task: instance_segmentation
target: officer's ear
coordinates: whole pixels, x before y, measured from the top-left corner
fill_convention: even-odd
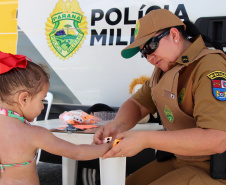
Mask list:
[[[178,29],[174,28],[171,28],[170,31],[170,36],[172,40],[175,44],[179,43],[180,39],[180,31],[179,33]]]

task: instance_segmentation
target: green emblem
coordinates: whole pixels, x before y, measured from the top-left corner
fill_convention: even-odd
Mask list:
[[[185,88],[182,88],[182,89],[179,94],[178,97],[178,103],[180,106],[183,102],[185,93]]]
[[[165,105],[165,107],[164,112],[169,121],[172,123],[174,120],[173,114],[167,105]]]
[[[136,39],[140,26],[139,20],[138,19],[135,29],[135,33],[134,34]]]
[[[66,59],[73,55],[79,48],[84,41],[85,37],[87,34],[87,25],[86,18],[81,10],[77,1],[75,0],[71,0],[73,1],[67,0],[65,3],[63,0],[59,0],[59,1],[56,5],[55,9],[53,11],[50,15],[46,24],[46,33],[48,42],[50,47],[56,55],[63,59]]]

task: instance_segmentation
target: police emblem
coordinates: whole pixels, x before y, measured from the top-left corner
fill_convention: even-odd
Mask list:
[[[212,85],[212,92],[214,96],[217,100],[224,101],[226,101],[226,73],[221,71],[215,71],[210,73],[206,76],[211,79]]]
[[[57,3],[55,8],[48,19],[47,18],[46,27],[46,33],[47,39],[49,46],[54,53],[60,58],[64,60],[67,59],[73,55],[81,46],[81,45],[84,41],[87,34],[87,25],[86,18],[81,10],[77,1],[75,0],[69,1],[71,0],[66,0],[66,2],[62,1],[64,0],[59,0],[59,2]]]
[[[173,114],[167,105],[165,105],[165,107],[164,112],[168,120],[172,123],[174,121],[174,117]]]
[[[178,96],[178,104],[181,105],[183,103],[185,94],[185,88],[182,88]]]
[[[139,19],[136,24],[135,31],[134,35],[136,39],[140,26]]]

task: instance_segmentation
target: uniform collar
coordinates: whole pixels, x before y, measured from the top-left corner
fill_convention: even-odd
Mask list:
[[[191,46],[189,46],[189,48],[177,59],[175,63],[182,64],[182,65],[187,66],[193,62],[195,57],[198,56],[199,53],[205,48],[205,44],[201,36],[197,36]]]

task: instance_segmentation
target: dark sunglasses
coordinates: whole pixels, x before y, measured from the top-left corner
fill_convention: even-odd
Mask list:
[[[141,54],[142,59],[143,57],[147,58],[148,57],[146,56],[151,54],[157,49],[159,45],[159,41],[171,31],[169,30],[166,31],[157,36],[150,39],[145,43],[144,47],[140,50]]]

